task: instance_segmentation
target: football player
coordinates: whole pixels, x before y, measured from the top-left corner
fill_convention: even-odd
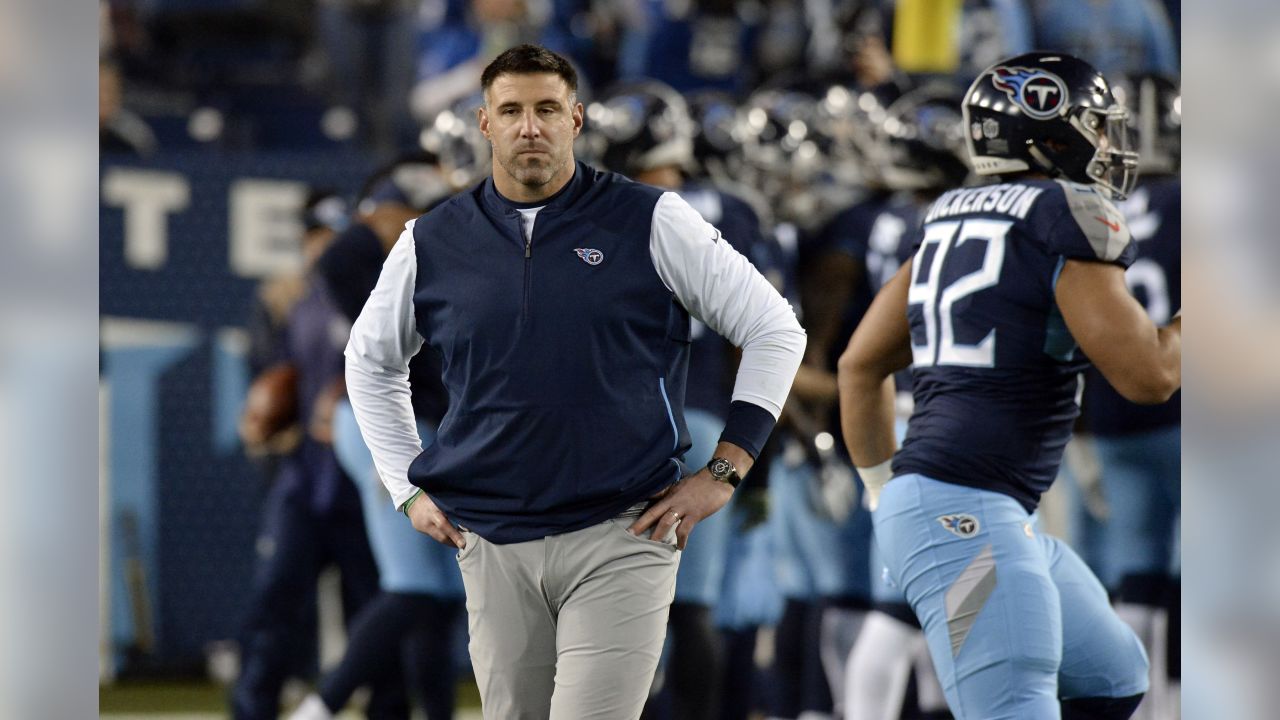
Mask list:
[[[833,359],[821,349],[831,343],[808,349],[778,431],[780,454],[770,469],[769,502],[778,585],[786,603],[776,631],[774,674],[777,683],[770,718],[805,718],[829,713],[833,703],[827,669],[846,654],[868,602],[867,546],[871,534],[868,522],[859,522],[852,511],[856,490],[848,464],[835,453],[834,420],[828,420],[837,398]],[[815,241],[832,210],[848,204],[848,189],[829,173],[835,138],[823,127],[820,101],[806,92],[790,89],[766,89],[753,94],[744,105],[741,133],[746,174],[774,203],[778,219],[773,235],[799,268],[799,288],[803,301],[802,322],[812,336],[824,315],[810,313],[810,290],[825,278],[805,268],[822,267],[815,259]],[[851,567],[833,548],[857,545],[862,540],[861,567]]]
[[[1127,113],[1115,100],[1106,79],[1086,62],[1061,53],[1028,53],[992,65],[972,83],[962,106],[968,152],[975,173],[1001,177],[999,184],[948,191],[931,205],[914,240],[915,254],[879,293],[839,362],[841,413],[846,444],[870,495],[876,534],[891,579],[903,592],[922,625],[949,707],[959,719],[1128,718],[1147,689],[1147,659],[1139,641],[1109,606],[1106,592],[1078,556],[1061,542],[1036,531],[1031,512],[1056,475],[1076,417],[1084,353],[1123,396],[1138,403],[1164,403],[1180,386],[1180,316],[1158,329],[1126,288],[1123,272],[1137,252],[1122,215],[1111,201],[1128,195],[1136,178],[1137,154],[1128,149]],[[915,406],[900,451],[896,449],[890,375],[911,365]]]
[[[719,228],[731,246],[756,263],[764,240],[757,215],[745,201],[707,184],[689,182],[685,177],[693,162],[695,125],[684,98],[675,90],[659,81],[642,81],[618,86],[587,108],[584,144],[587,156],[605,168],[644,183],[674,190],[709,222]],[[703,520],[682,553],[669,620],[671,643],[659,676],[670,691],[672,714],[676,719],[717,717],[721,694],[718,686],[723,674],[723,650],[712,613],[719,600],[733,520],[734,499],[721,511]],[[691,346],[684,414],[693,445],[685,457],[692,468],[704,465],[710,460],[727,416],[737,358],[731,344],[696,320],[690,325]],[[645,716],[654,717],[656,699],[650,699]],[[752,482],[758,482],[758,470],[752,473]]]
[[[863,232],[842,238],[841,250],[862,263],[864,286],[874,295],[912,258],[912,240],[930,204],[945,190],[963,184],[969,174],[960,111],[961,93],[950,85],[932,84],[909,91],[885,108],[874,127],[875,135],[867,150],[868,165],[877,168],[883,185],[895,192]],[[879,549],[872,543],[870,569],[872,604],[845,664],[841,664],[843,696],[840,700],[847,717],[869,720],[896,720],[902,711],[913,665],[917,673],[917,703],[924,712],[945,711],[945,700],[928,656],[923,633],[900,589],[885,580]],[[901,440],[912,405],[910,372],[900,371],[895,375],[896,403],[895,435]]]
[[[242,669],[230,694],[231,715],[239,720],[278,717],[281,691],[290,669],[291,656],[297,644],[307,642],[299,631],[308,625],[318,575],[331,564],[341,569],[343,610],[348,624],[377,594],[378,570],[370,549],[357,490],[341,467],[332,447],[331,421],[334,404],[342,386],[343,351],[350,322],[342,318],[313,261],[323,245],[306,247],[308,272],[302,280],[300,296],[290,305],[280,336],[279,359],[294,370],[288,377],[288,392],[271,393],[294,398],[301,429],[298,440],[284,456],[265,502],[252,590],[248,600],[242,647]],[[398,676],[377,682],[368,714],[382,718],[396,717],[406,710],[405,695]],[[278,442],[268,427],[261,427],[249,412],[240,430],[247,446]]]
[[[456,671],[453,655],[456,625],[463,613],[463,588],[453,551],[414,530],[391,502],[375,471],[372,454],[364,442],[348,399],[337,401],[333,414],[333,451],[358,490],[372,553],[378,568],[378,592],[354,619],[342,660],[318,681],[315,694],[309,695],[290,716],[291,720],[328,720],[339,713],[359,687],[407,677],[428,717],[450,717],[454,711]],[[482,165],[454,163],[430,152],[406,155],[370,176],[362,191],[356,219],[319,260],[319,272],[348,330],[376,283],[386,253],[406,223],[454,191],[454,182],[469,182],[468,168]],[[435,355],[421,352],[411,364],[412,400],[418,433],[425,446],[430,444],[447,403]],[[447,143],[436,143],[435,150],[447,150]],[[434,128],[448,130],[451,126],[441,123]],[[458,152],[444,157],[460,158]],[[461,173],[456,181],[448,176]]]

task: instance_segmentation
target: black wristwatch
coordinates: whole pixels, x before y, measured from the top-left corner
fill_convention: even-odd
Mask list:
[[[728,460],[722,457],[713,457],[706,467],[709,471],[714,479],[721,482],[725,482],[735,489],[740,485],[741,478],[735,466]]]

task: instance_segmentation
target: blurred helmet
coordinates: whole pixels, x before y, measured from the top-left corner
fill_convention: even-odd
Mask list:
[[[858,190],[847,179],[839,176],[831,157],[837,142],[823,123],[816,97],[794,90],[770,89],[757,92],[749,98],[742,112],[745,165],[744,179],[759,190],[775,208],[778,220],[793,223],[805,231],[822,224],[831,214],[854,201]]]
[[[835,84],[826,88],[816,100],[815,113],[815,125],[825,146],[829,171],[838,182],[853,186],[866,186],[868,179],[864,151],[865,137],[871,129],[861,96],[845,85]],[[866,97],[875,98],[868,93]]]
[[[1067,54],[1035,52],[1007,59],[984,70],[968,90],[963,105],[966,142],[973,169],[978,175],[996,175],[1031,170],[1105,188],[1118,198],[1124,198],[1132,189],[1137,177],[1138,154],[1131,150],[1126,110],[1114,98],[1108,81],[1091,65]]]
[[[685,98],[694,127],[693,146],[693,157],[699,174],[710,176],[735,174],[740,172],[743,160],[742,119],[737,103],[729,93],[717,90],[701,90],[689,94]]]
[[[1163,174],[1174,174],[1180,169],[1181,127],[1181,94],[1177,81],[1165,75],[1152,73],[1137,75],[1117,82],[1114,90],[1116,97],[1130,110],[1130,124],[1137,139],[1136,143],[1139,156],[1139,168],[1142,173]]]
[[[350,209],[346,200],[336,191],[329,189],[311,189],[308,194],[302,210],[302,218],[304,229],[308,232],[325,229],[341,233],[350,223]]]
[[[432,153],[414,152],[399,157],[389,165],[378,170],[367,180],[361,192],[357,210],[360,214],[370,214],[383,204],[397,205],[421,214],[456,192],[446,177],[437,158]]]
[[[939,191],[961,185],[969,174],[961,105],[963,97],[958,89],[944,84],[932,84],[912,90],[896,100],[886,109],[874,133],[875,139],[868,160],[876,169],[886,187],[893,190],[912,190]]]
[[[819,131],[816,101],[812,96],[797,91],[768,89],[754,93],[748,100],[743,111],[743,140],[745,157],[748,163],[762,179],[788,183],[809,181],[823,166],[823,145],[830,145],[830,137]]]
[[[453,106],[438,113],[422,130],[419,137],[420,147],[438,159],[439,168],[449,186],[456,191],[473,185],[489,173],[491,158],[490,145],[479,129],[475,110],[483,104],[483,97],[477,93],[457,102]]]
[[[619,85],[586,108],[586,156],[598,161],[610,170],[631,176],[652,169],[667,166],[690,167],[693,160],[694,125],[683,97],[671,87],[658,81],[647,80]]]

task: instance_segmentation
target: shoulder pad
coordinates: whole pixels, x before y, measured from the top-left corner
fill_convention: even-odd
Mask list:
[[[1098,259],[1110,262],[1119,259],[1130,242],[1130,234],[1124,217],[1108,197],[1093,186],[1068,181],[1058,180],[1072,218],[1088,241]]]

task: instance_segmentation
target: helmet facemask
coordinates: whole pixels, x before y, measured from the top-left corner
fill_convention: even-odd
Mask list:
[[[1072,115],[1069,123],[1088,139],[1095,148],[1095,152],[1085,168],[1085,173],[1092,182],[1109,190],[1115,199],[1122,200],[1132,193],[1138,179],[1138,153],[1132,149],[1132,131],[1127,110],[1121,105],[1113,104],[1104,111],[1091,108],[1082,108]]]

